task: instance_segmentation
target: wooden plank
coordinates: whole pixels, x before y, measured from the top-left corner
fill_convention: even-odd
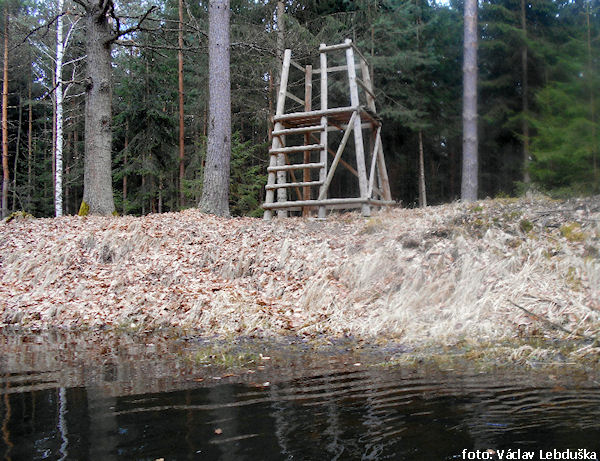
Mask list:
[[[355,169],[348,163],[342,159],[341,160],[340,158],[339,163],[343,166],[355,176],[358,177],[358,173],[356,169]],[[335,157],[336,153],[330,148],[328,148],[328,153],[333,157]],[[314,136],[315,135],[311,135],[312,138],[316,140]]]
[[[374,186],[376,165],[378,157],[378,152],[380,147],[381,141],[380,133],[381,131],[381,127],[378,127],[376,135],[375,145],[373,149],[371,160],[371,165],[369,177],[368,190],[368,197],[371,198]]]
[[[368,183],[366,173],[366,169],[364,153],[364,145],[363,141],[360,116],[354,120],[354,139],[356,159],[359,183],[359,188],[361,197],[368,198]],[[344,42],[349,45],[346,49],[346,56],[348,68],[348,73],[351,101],[352,106],[359,106],[359,101],[358,88],[356,80],[356,71],[354,57],[354,52],[351,40],[348,39]],[[370,211],[369,206],[365,204],[362,209],[363,216],[370,216]]]
[[[267,170],[268,172],[273,171],[286,170],[286,171],[290,170],[294,170],[312,168],[312,169],[321,168],[324,166],[322,163],[304,163],[300,164],[291,164],[280,166],[268,167]]]
[[[364,89],[368,96],[370,96],[373,100],[375,97],[375,95],[364,81],[357,77],[356,80],[359,85]]]
[[[357,116],[357,111],[352,116],[349,123],[349,127],[344,134],[331,165],[326,179],[324,184],[320,191],[318,199],[321,200],[325,199],[330,184],[342,154],[344,150],[348,140],[351,132],[353,128],[353,123]]]
[[[311,126],[295,128],[285,129],[275,131],[275,129],[272,133],[273,136],[300,134],[312,132],[321,131],[327,128],[326,126],[318,125]]]
[[[291,65],[297,69],[303,72],[305,70],[303,66],[294,60],[292,59],[290,62]]]
[[[304,105],[304,101],[296,96],[289,92],[286,92],[286,96],[299,104],[303,106]]]
[[[320,206],[335,205],[370,204],[378,206],[393,206],[398,204],[393,201],[380,200],[374,199],[369,199],[357,197],[358,198],[333,198],[322,200],[310,200],[279,202],[268,204],[267,203],[263,204],[263,208],[270,209],[307,206]]]
[[[324,44],[321,44],[319,48],[320,53],[325,53],[338,50],[343,50],[352,47],[352,40],[348,39],[346,39],[344,43],[339,44],[335,45],[330,45],[328,46]]]
[[[347,107],[328,109],[323,109],[316,111],[300,112],[278,115],[274,116],[274,121],[279,121],[283,122],[289,120],[318,117],[329,116],[339,114],[347,113],[349,114],[355,111],[361,109],[357,106]],[[322,94],[321,98],[324,96]]]
[[[325,147],[320,144],[312,144],[310,145],[304,145],[298,146],[284,147],[268,150],[271,155],[277,154],[290,153],[316,150],[321,150]]]
[[[303,187],[318,186],[322,185],[322,181],[311,181],[307,182],[298,182],[281,184],[277,184],[269,185],[265,186],[267,190],[270,189],[286,188],[299,187]]]
[[[368,62],[366,58],[358,48],[355,44],[352,44],[353,49],[359,56],[360,60],[365,62],[366,63]]]
[[[341,66],[336,66],[328,67],[326,72],[329,73],[341,71],[345,71],[347,70],[347,66],[345,65],[339,65]],[[312,71],[315,74],[319,74],[321,73],[321,69],[316,69]]]

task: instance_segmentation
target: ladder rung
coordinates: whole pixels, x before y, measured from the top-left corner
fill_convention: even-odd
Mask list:
[[[295,164],[279,166],[269,167],[267,169],[268,172],[283,171],[294,170],[298,169],[319,168],[324,167],[324,163],[307,163],[303,164]]]
[[[324,131],[327,127],[323,125],[316,125],[304,127],[294,128],[278,130],[274,130],[272,133],[273,136],[288,135],[305,133],[309,132]]]
[[[288,153],[295,152],[311,151],[318,150],[322,150],[326,147],[321,144],[312,144],[310,145],[296,146],[290,147],[271,149],[269,151],[270,154]]]
[[[296,187],[315,186],[319,186],[323,184],[323,181],[313,181],[309,182],[304,182],[286,183],[278,184],[266,185],[265,187],[268,191],[268,189],[287,188]]]

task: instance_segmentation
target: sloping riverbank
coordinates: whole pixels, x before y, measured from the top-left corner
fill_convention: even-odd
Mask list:
[[[526,199],[497,199],[468,204],[456,203],[423,209],[394,209],[381,212],[366,220],[355,213],[331,215],[326,221],[292,218],[268,223],[252,218],[225,219],[204,215],[196,210],[141,217],[65,217],[54,219],[16,219],[0,225],[0,327],[39,330],[51,328],[78,329],[111,327],[130,330],[175,327],[199,334],[269,336],[290,333],[300,335],[350,335],[364,339],[389,338],[411,345],[453,345],[462,341],[493,342],[538,336],[554,339],[585,338],[591,342],[571,352],[577,356],[599,356],[600,349],[591,340],[600,336],[600,197],[561,202],[539,197]]]

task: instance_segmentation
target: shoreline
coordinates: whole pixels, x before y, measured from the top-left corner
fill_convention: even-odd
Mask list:
[[[599,339],[600,327],[600,197],[556,201],[543,197],[530,198],[485,200],[469,204],[457,203],[421,209],[383,210],[366,219],[355,213],[333,214],[325,221],[297,218],[266,222],[253,218],[215,218],[195,210],[140,217],[69,217],[41,219],[18,218],[0,225],[0,332],[12,329],[43,331],[51,329],[99,331],[103,329],[136,332],[169,328],[217,337],[272,337],[289,335],[308,338],[348,336],[377,343],[396,342],[424,351],[432,345],[447,349],[464,344],[498,344],[513,341],[526,359],[542,352],[521,347],[533,340]],[[595,340],[569,351],[568,360],[598,361],[600,352]]]

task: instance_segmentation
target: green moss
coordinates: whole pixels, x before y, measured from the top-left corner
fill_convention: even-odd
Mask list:
[[[569,267],[567,271],[566,280],[568,285],[572,290],[576,291],[580,291],[582,287],[582,282],[581,278],[578,274],[577,268],[573,267]]]
[[[12,213],[6,218],[5,219],[5,223],[8,223],[14,220],[32,219],[35,217],[34,216],[24,211],[16,211]]]
[[[519,228],[522,232],[526,233],[530,232],[533,228],[533,223],[530,221],[526,219],[522,219],[519,223]]]
[[[581,225],[575,222],[571,222],[562,226],[560,230],[561,235],[571,242],[581,242],[586,239],[586,235],[581,229]]]
[[[385,229],[385,227],[382,220],[378,218],[369,218],[360,233],[363,234],[372,234],[380,232]]]
[[[89,205],[83,199],[78,213],[79,216],[88,216],[90,209]]]

